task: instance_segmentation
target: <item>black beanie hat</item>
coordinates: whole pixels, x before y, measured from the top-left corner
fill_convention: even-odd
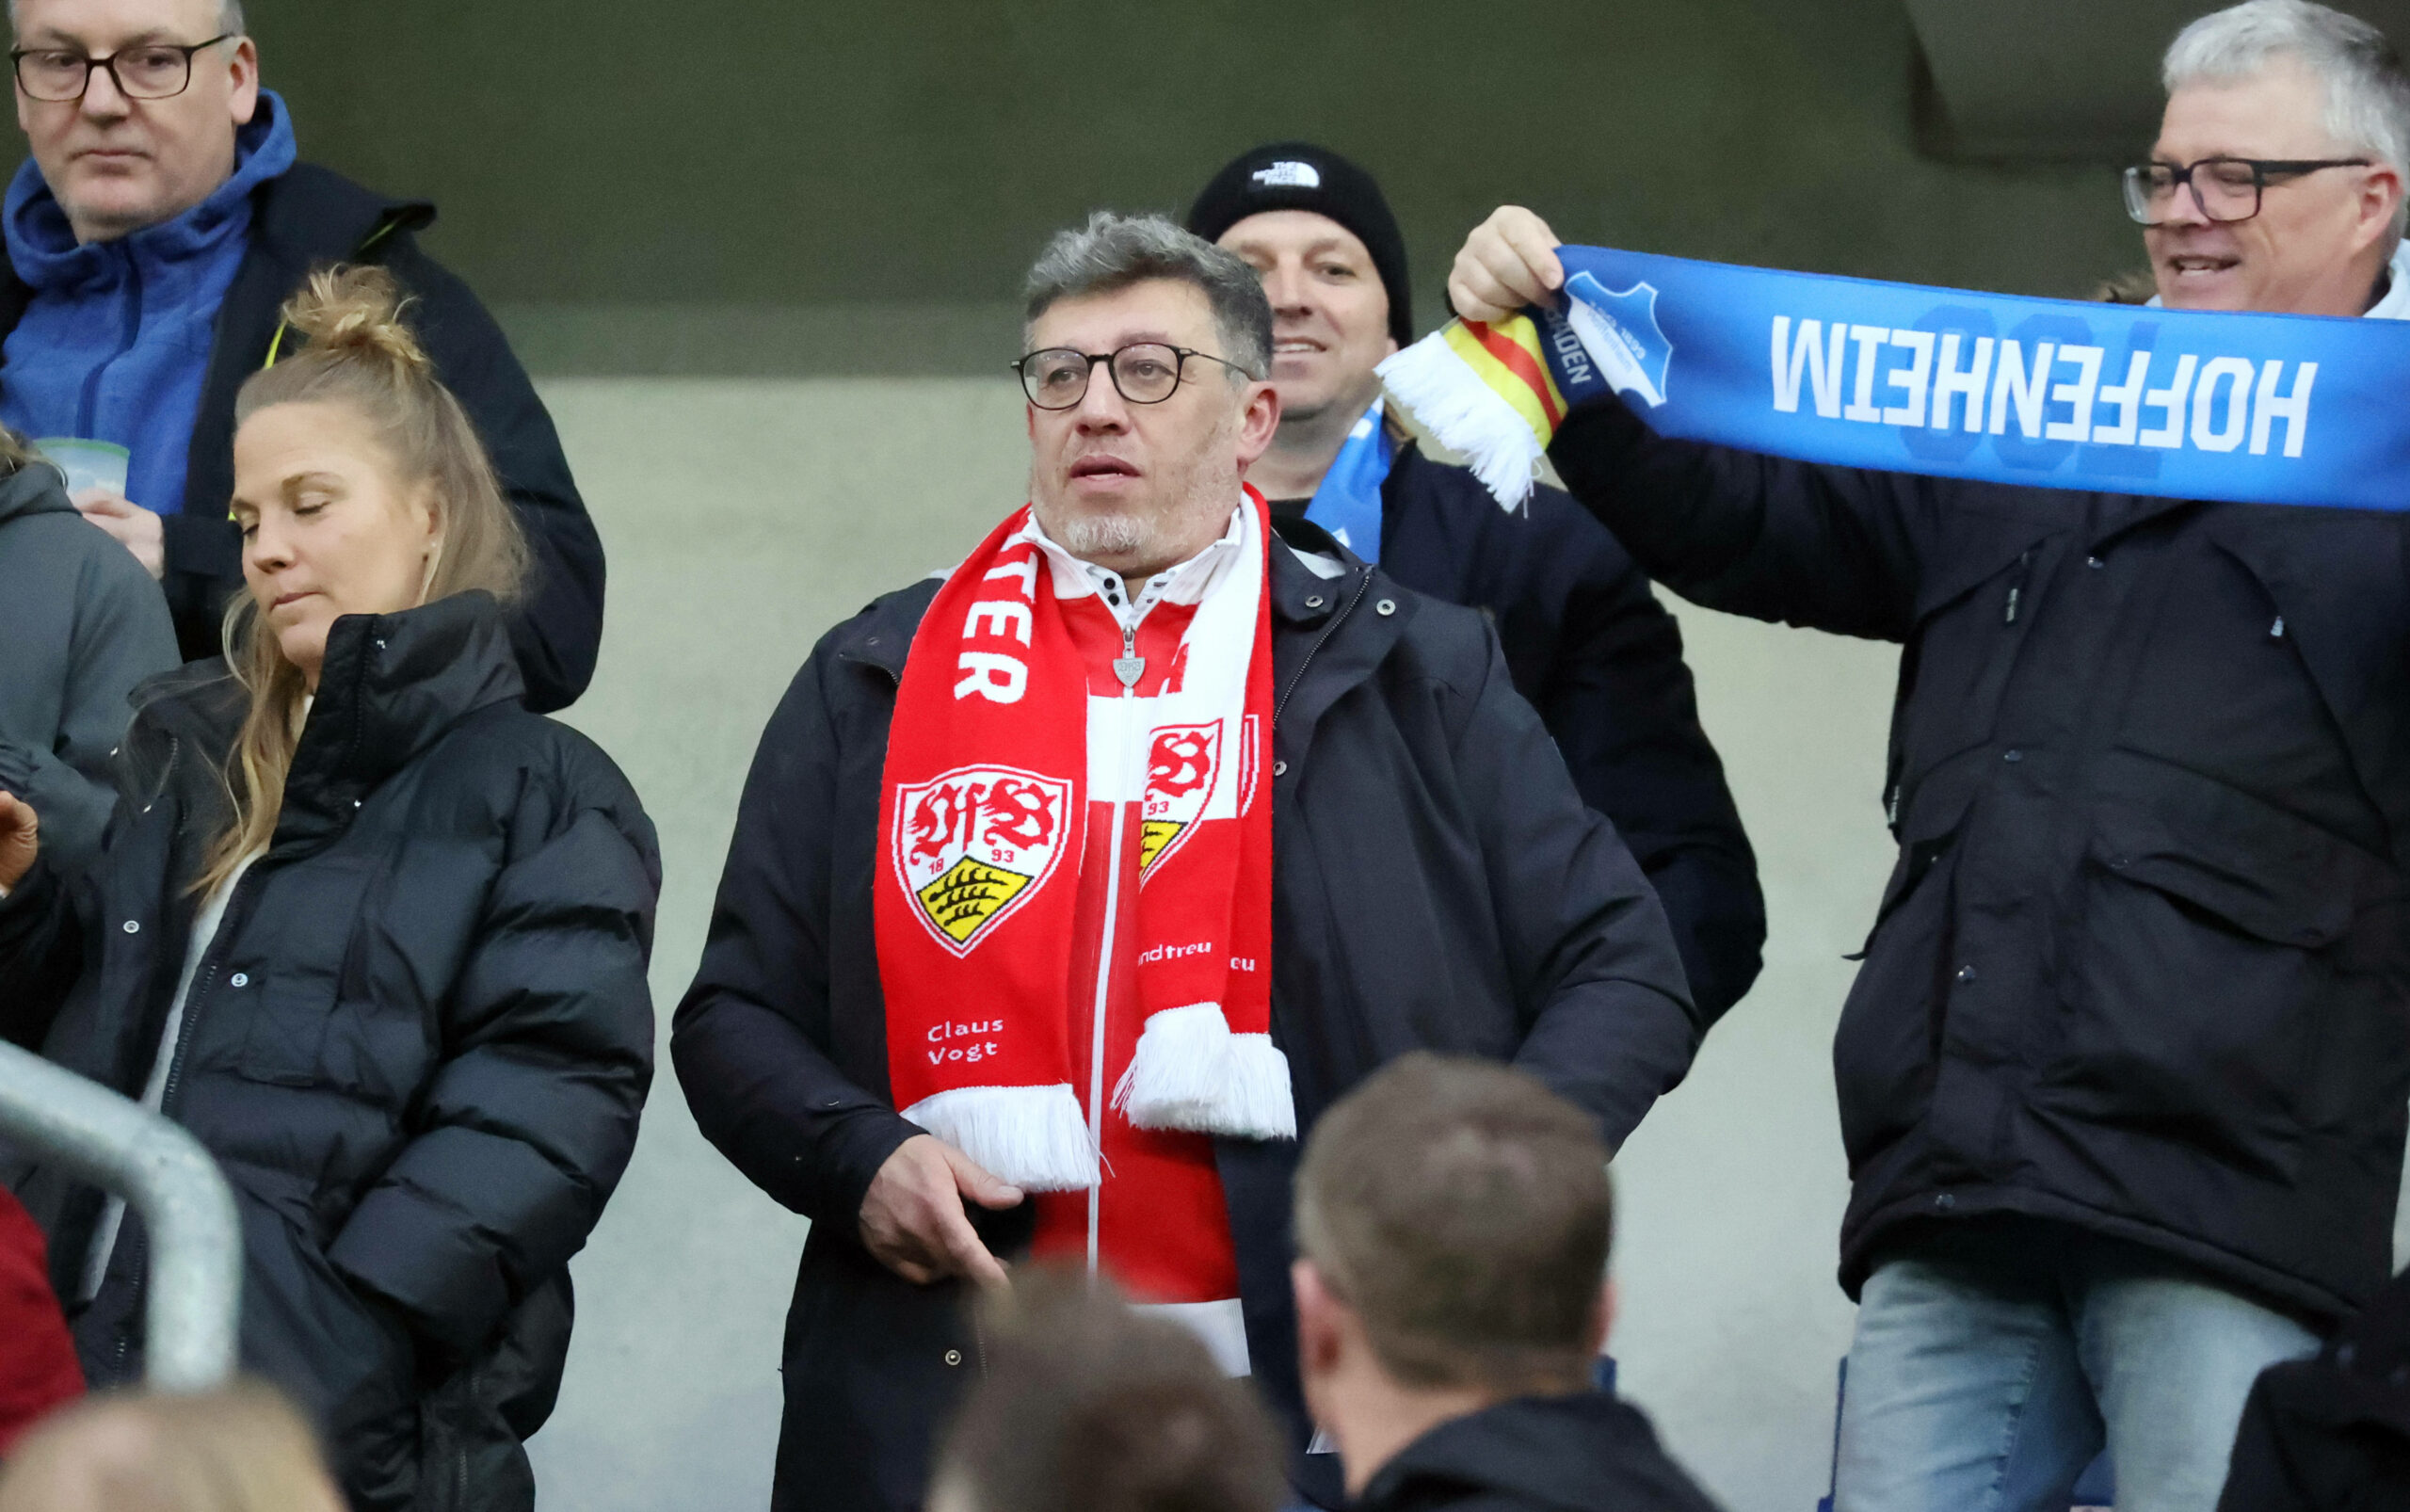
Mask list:
[[[1414,330],[1405,243],[1397,223],[1375,180],[1362,169],[1329,150],[1305,142],[1281,142],[1256,148],[1225,165],[1198,196],[1187,216],[1187,229],[1209,241],[1217,241],[1234,223],[1262,212],[1297,209],[1325,216],[1353,233],[1366,247],[1388,297],[1390,332],[1402,348],[1414,341]]]

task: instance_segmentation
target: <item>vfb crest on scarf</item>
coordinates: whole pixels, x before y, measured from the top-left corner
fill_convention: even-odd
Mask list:
[[[898,787],[892,835],[894,867],[920,917],[940,944],[960,957],[1048,881],[1065,847],[1072,783],[1007,766],[974,765],[956,768],[925,782]]]
[[[1152,874],[1157,865],[1175,852],[1204,812],[1219,774],[1222,730],[1219,720],[1206,723],[1158,727],[1150,741],[1142,818],[1140,861],[1142,877]]]

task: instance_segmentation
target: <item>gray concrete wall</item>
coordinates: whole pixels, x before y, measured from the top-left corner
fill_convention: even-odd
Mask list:
[[[1894,651],[1680,608],[1709,731],[1724,752],[1763,868],[1772,931],[1761,982],[1713,1033],[1691,1080],[1655,1111],[1617,1161],[1623,1208],[1617,1265],[1627,1310],[1615,1342],[1628,1392],[1654,1413],[1675,1447],[1737,1512],[1806,1512],[1824,1487],[1835,1360],[1845,1350],[1851,1310],[1831,1280],[1845,1185],[1826,1052],[1838,1006],[1890,857],[1876,801]],[[663,1022],[692,974],[747,763],[767,715],[817,635],[875,594],[951,563],[1022,497],[1027,449],[1015,391],[998,380],[557,380],[545,386],[611,555],[613,583],[601,675],[570,716],[621,761],[661,829],[667,875],[652,979]],[[534,1447],[547,1512],[622,1512],[763,1505],[776,1431],[779,1335],[805,1226],[753,1189],[703,1143],[667,1070],[665,1058],[634,1166],[576,1270],[581,1308],[564,1398]]]
[[[658,0],[411,0],[407,6],[250,0],[267,79],[293,102],[305,153],[390,191],[435,198],[444,216],[430,243],[509,315],[538,364],[558,372],[977,372],[1012,338],[1003,307],[1045,235],[1094,206],[1181,208],[1221,161],[1262,139],[1309,136],[1359,157],[1383,177],[1409,237],[1422,322],[1436,325],[1447,261],[1466,227],[1503,199],[1540,206],[1570,238],[1775,265],[2045,294],[2076,293],[2138,259],[2111,173],[2100,168],[1939,165],[1914,153],[1911,29],[1898,0],[1528,0],[1470,8],[1428,0],[1303,6],[1261,0],[1102,8],[1081,0],[895,0],[875,7]]]

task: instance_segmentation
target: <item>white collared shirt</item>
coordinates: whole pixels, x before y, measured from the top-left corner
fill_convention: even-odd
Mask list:
[[[1244,523],[1235,508],[1222,536],[1191,557],[1150,576],[1133,594],[1120,573],[1074,555],[1048,537],[1034,514],[1021,534],[1042,549],[1053,571],[1056,595],[1063,598],[1084,597],[1093,593],[1103,601],[1125,630],[1133,630],[1158,603],[1196,603],[1202,601],[1206,592],[1239,557],[1245,539]]]

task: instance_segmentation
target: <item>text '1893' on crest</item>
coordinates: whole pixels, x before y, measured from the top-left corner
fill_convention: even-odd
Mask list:
[[[892,863],[923,923],[939,943],[956,956],[964,956],[1048,881],[1068,841],[1072,783],[1017,768],[981,765],[959,767],[925,781],[897,787],[892,832]]]

